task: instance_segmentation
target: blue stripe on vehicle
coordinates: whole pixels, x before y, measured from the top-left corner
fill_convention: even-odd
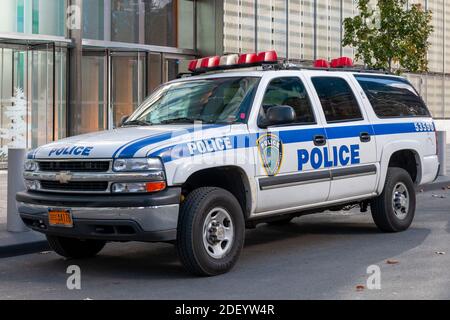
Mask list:
[[[283,144],[288,144],[312,141],[315,135],[326,135],[329,140],[357,137],[363,132],[367,132],[372,135],[386,135],[408,133],[418,133],[422,132],[417,130],[414,123],[394,123],[390,124],[383,124],[346,126],[291,130],[281,131],[277,132]],[[196,152],[192,155],[189,152],[187,143],[183,143],[166,147],[152,152],[148,157],[159,157],[166,163],[182,158],[199,155],[202,153]],[[256,146],[256,142],[260,135],[259,132],[255,134],[246,134],[229,136],[232,142],[232,149],[241,149]],[[213,139],[220,137],[211,137]],[[196,142],[201,140],[199,140],[189,142]],[[422,131],[425,132],[431,132],[429,131]]]
[[[177,131],[172,131],[165,133],[159,134],[137,139],[122,146],[114,153],[113,158],[132,158],[137,152],[143,148],[148,146],[154,144],[177,137],[182,135],[191,133],[199,129],[195,127],[185,128],[181,130]],[[201,130],[220,127],[223,125],[202,125]]]

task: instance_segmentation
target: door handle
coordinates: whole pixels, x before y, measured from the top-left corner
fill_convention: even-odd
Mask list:
[[[327,141],[325,136],[323,135],[318,135],[314,136],[314,137],[313,141],[316,146],[322,146],[326,145],[326,141]]]
[[[360,141],[364,143],[370,142],[371,141],[371,137],[369,133],[365,132],[361,132],[363,133],[360,133]]]

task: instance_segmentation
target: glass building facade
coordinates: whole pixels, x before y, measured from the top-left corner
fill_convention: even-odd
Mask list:
[[[196,55],[195,17],[197,1],[190,0],[3,0],[0,14],[0,168],[5,166],[7,154],[6,147],[17,132],[18,125],[12,132],[13,122],[9,111],[18,88],[24,92],[25,126],[18,129],[26,139],[26,148],[32,148],[71,135],[114,128],[119,124],[123,116],[129,115],[151,91],[163,82],[174,79],[180,72],[187,71],[187,62]],[[75,71],[70,68],[70,56],[76,49],[71,31],[66,24],[67,11],[72,4],[80,7],[81,44],[82,57],[80,72],[82,86],[78,103],[71,103],[70,81]]]
[[[32,148],[66,136],[114,128],[119,124],[123,116],[129,115],[150,92],[162,83],[173,79],[181,72],[187,71],[188,61],[194,57],[227,53],[251,52],[275,49],[281,58],[307,63],[319,58],[331,59],[342,55],[354,57],[354,49],[341,46],[343,19],[357,13],[355,0],[102,0],[2,0],[0,18],[0,168],[6,161],[5,146],[10,143],[12,121],[9,111],[18,88],[24,92],[25,106],[24,126],[20,129],[26,140],[26,148]],[[450,124],[450,2],[442,0],[416,0],[433,12],[433,23],[435,30],[430,40],[429,61],[429,72],[425,74],[411,74],[407,75],[424,98],[436,118]],[[80,8],[78,37],[67,25],[67,9],[74,5]],[[80,91],[71,90],[73,79],[79,79]],[[79,51],[79,69],[72,68],[72,62]]]
[[[343,36],[342,21],[347,17],[357,15],[357,8],[354,0],[224,0],[224,22],[223,43],[224,53],[235,53],[275,49],[280,57],[291,61],[307,63],[319,58],[330,60],[340,56],[347,56],[354,57],[354,49],[347,47],[342,47],[341,42]],[[408,4],[421,3],[423,7],[432,11],[433,17],[434,32],[429,40],[431,44],[428,55],[429,63],[429,72],[425,74],[410,74],[406,75],[415,86],[427,103],[435,119],[450,119],[450,1],[440,0],[410,0]],[[377,0],[372,0],[371,4],[375,7]]]

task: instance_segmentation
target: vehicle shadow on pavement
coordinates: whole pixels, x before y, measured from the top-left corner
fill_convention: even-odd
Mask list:
[[[352,223],[343,221],[309,222],[302,223],[300,218],[291,223],[284,226],[276,226],[260,225],[256,230],[247,230],[244,250],[236,269],[226,276],[238,273],[244,274],[258,270],[265,273],[267,268],[274,268],[280,259],[297,267],[299,261],[308,261],[312,263],[317,257],[317,252],[333,257],[338,257],[339,261],[350,261],[359,255],[360,259],[367,260],[368,265],[400,254],[420,245],[428,236],[431,230],[420,228],[412,228],[406,232],[388,234],[382,233],[373,225],[369,223]],[[41,267],[47,271],[53,267],[61,270],[61,266],[78,265],[92,277],[115,279],[179,279],[194,278],[185,271],[179,262],[175,247],[168,244],[157,244],[131,243],[129,244],[108,244],[98,257],[86,260],[65,260],[52,255]],[[330,261],[330,265],[336,262]],[[263,259],[263,264],[259,263]]]

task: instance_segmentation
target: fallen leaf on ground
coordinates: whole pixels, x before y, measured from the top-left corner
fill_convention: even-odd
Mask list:
[[[356,291],[358,291],[359,292],[364,290],[365,288],[365,286],[363,285],[357,285],[356,287]]]
[[[432,197],[437,198],[445,198],[447,197],[443,195],[433,194]]]
[[[444,255],[447,253],[443,252],[437,251],[434,253],[440,255]]]
[[[397,264],[400,262],[397,260],[387,260],[386,263],[392,265]]]

